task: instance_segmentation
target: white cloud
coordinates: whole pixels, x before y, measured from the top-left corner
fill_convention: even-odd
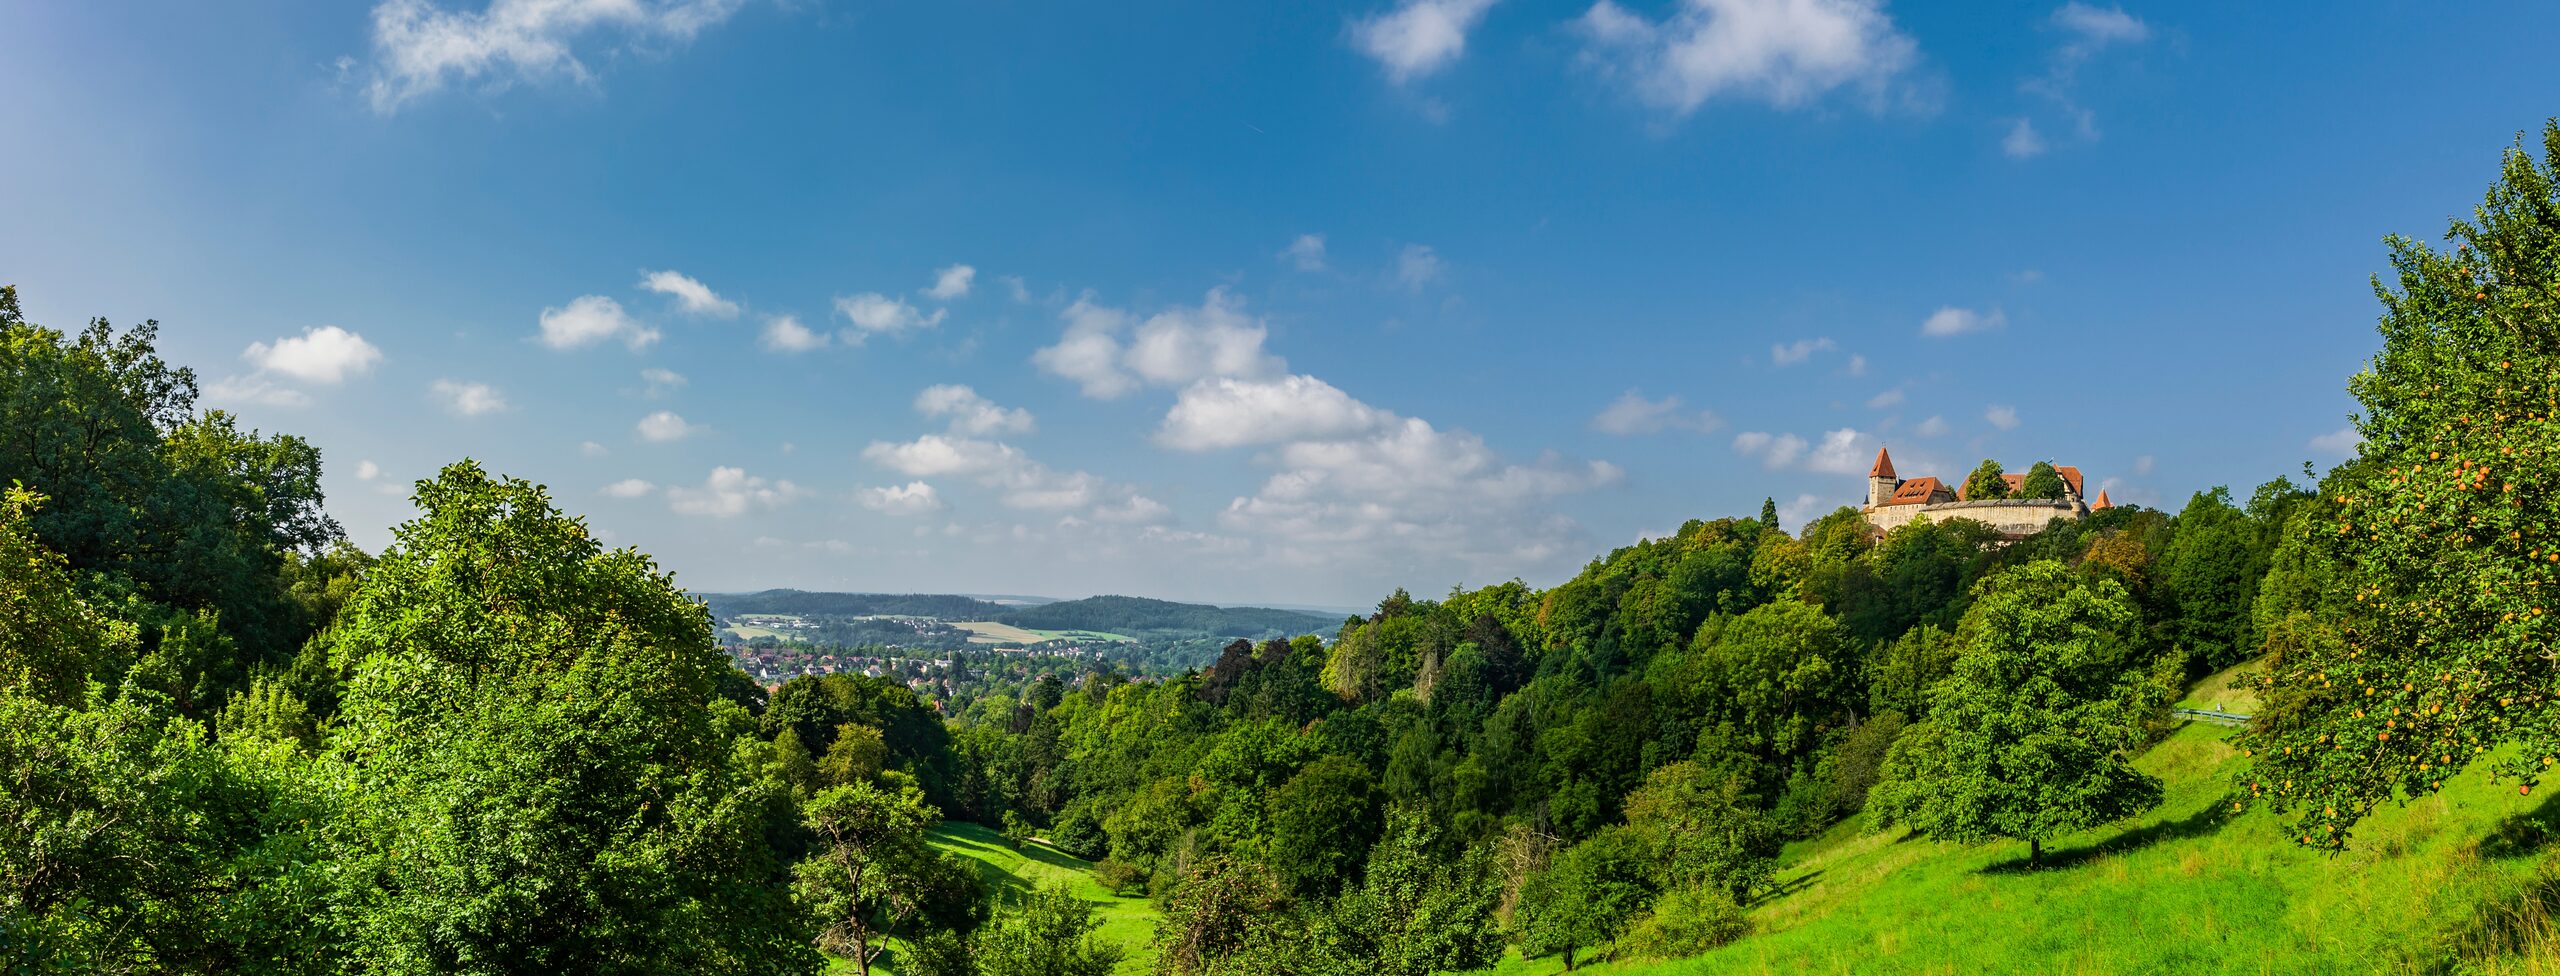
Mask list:
[[[691,424],[673,411],[660,410],[645,416],[635,426],[637,433],[645,440],[661,443],[680,440],[702,429],[699,425]]]
[[[1914,430],[1915,434],[1922,437],[1934,437],[1943,436],[1949,432],[1950,427],[1943,417],[1934,415],[1921,422]]]
[[[1924,320],[1921,335],[1940,338],[2003,328],[2006,323],[2004,311],[1996,308],[1986,314],[1970,309],[1944,305]]]
[[[913,477],[966,476],[974,477],[1001,474],[1015,470],[1029,462],[1018,450],[1000,443],[928,433],[910,442],[873,442],[862,451],[863,459]]]
[[[1623,436],[1657,433],[1666,429],[1682,429],[1706,433],[1721,428],[1724,421],[1711,411],[1686,412],[1681,399],[1675,395],[1656,400],[1646,399],[1640,391],[1630,389],[1590,420],[1590,428],[1599,432]]]
[[[438,379],[430,386],[431,392],[447,411],[458,416],[471,417],[506,411],[511,408],[500,391],[485,383]]]
[[[303,392],[277,384],[259,372],[248,375],[229,377],[207,386],[203,391],[205,398],[215,404],[247,404],[274,407],[299,407],[309,404],[310,398]]]
[[[1324,270],[1327,257],[1325,238],[1320,234],[1302,234],[1281,252],[1281,257],[1289,262],[1299,271],[1311,272]]]
[[[1785,366],[1804,362],[1819,352],[1828,351],[1836,348],[1834,341],[1825,337],[1798,340],[1792,343],[1772,345],[1771,359],[1774,365]]]
[[[656,491],[656,485],[643,479],[631,478],[614,482],[601,489],[601,493],[611,497],[626,499],[641,497]]]
[[[601,458],[607,456],[609,452],[605,445],[594,441],[583,441],[580,446],[580,453],[587,458]]]
[[[2133,464],[2133,473],[2137,476],[2148,476],[2154,468],[2156,463],[2154,456],[2146,454],[2136,458]]]
[[[1399,255],[1397,272],[1398,280],[1408,288],[1417,291],[1439,280],[1445,274],[1445,266],[1432,247],[1413,243],[1405,247]]]
[[[2002,141],[2003,152],[2011,158],[2025,159],[2040,155],[2048,149],[2048,145],[2031,120],[2022,117],[2017,119]]]
[[[1011,299],[1018,303],[1028,303],[1033,299],[1024,279],[1020,276],[1006,275],[997,279],[1006,285]]]
[[[2099,8],[2073,0],[2054,12],[2052,19],[2055,24],[2076,36],[2072,44],[2085,46],[2090,50],[2114,43],[2139,43],[2148,39],[2151,33],[2148,25],[2117,7]]]
[[[377,464],[370,459],[360,460],[355,473],[359,480],[369,481],[373,480],[381,475],[381,470]]]
[[[851,296],[841,296],[834,300],[836,312],[847,320],[853,328],[844,335],[847,342],[858,344],[872,334],[901,334],[937,326],[945,317],[945,310],[938,309],[928,315],[903,300],[892,298],[876,293],[862,293]]]
[[[579,348],[617,339],[635,351],[658,341],[660,334],[629,316],[617,302],[606,296],[586,295],[573,300],[565,307],[545,307],[539,318],[541,342],[552,348],[563,350]]]
[[[750,510],[775,508],[801,497],[805,492],[788,480],[771,481],[750,475],[740,468],[723,466],[714,468],[701,488],[674,486],[665,489],[671,510],[679,514],[727,518],[744,514]]]
[[[938,270],[933,284],[923,292],[928,296],[937,300],[947,301],[966,296],[970,292],[976,272],[972,266],[964,264],[954,264]]]
[[[300,337],[282,337],[271,343],[251,343],[242,356],[260,370],[285,375],[304,382],[335,385],[349,376],[367,374],[382,358],[381,351],[357,334],[334,325],[309,328]]]
[[[1228,377],[1206,378],[1184,389],[1155,434],[1155,443],[1175,450],[1202,451],[1287,441],[1335,439],[1364,434],[1394,420],[1392,413],[1373,408],[1314,376],[1292,375],[1272,380],[1245,380]]]
[[[735,302],[721,298],[708,287],[698,280],[672,270],[662,270],[645,274],[641,284],[643,289],[676,298],[681,309],[689,314],[706,315],[722,318],[735,318],[741,309]]]
[[[1906,392],[1903,387],[1897,386],[1883,391],[1875,395],[1866,401],[1866,405],[1872,409],[1885,409],[1900,405],[1906,401]]]
[[[920,393],[914,401],[914,408],[925,417],[949,417],[949,431],[955,434],[973,436],[996,434],[1028,434],[1036,427],[1033,415],[1025,409],[1001,407],[964,385],[943,384],[929,387]]]
[[[654,399],[683,388],[688,385],[688,379],[681,374],[664,368],[651,368],[642,370],[640,375],[644,383],[643,396]]]
[[[1778,505],[1778,512],[1781,528],[1793,532],[1801,532],[1804,526],[1834,506],[1825,505],[1819,497],[1811,494],[1799,494],[1789,501]]]
[[[1805,463],[1806,469],[1824,473],[1857,475],[1867,471],[1879,445],[1875,437],[1850,428],[1844,428],[1826,432],[1807,457]]]
[[[814,331],[801,324],[794,316],[778,315],[769,318],[760,340],[761,346],[769,351],[795,354],[822,348],[828,344],[829,336]]]
[[[1125,343],[1120,336],[1134,316],[1081,298],[1063,314],[1069,324],[1058,343],[1035,352],[1033,359],[1044,371],[1079,382],[1087,396],[1110,399],[1131,392],[1143,384],[1175,388],[1210,377],[1259,378],[1285,372],[1285,362],[1263,350],[1267,331],[1258,319],[1244,313],[1242,302],[1220,289],[1212,289],[1199,307],[1179,306],[1161,311],[1139,323]]]
[[[1758,100],[1782,109],[1800,106],[1844,87],[1861,91],[1875,104],[1882,105],[1896,78],[1917,63],[1917,45],[1895,27],[1879,0],[1682,0],[1666,19],[1654,22],[1609,0],[1598,0],[1576,24],[1585,41],[1583,61],[1606,77],[1629,86],[1640,101],[1683,117],[1711,99],[1724,96]]]
[[[940,511],[946,507],[935,488],[931,484],[921,481],[913,481],[905,485],[862,488],[856,494],[857,502],[867,508],[894,516],[913,516]]]
[[[2013,407],[2004,405],[1992,405],[1986,409],[1985,420],[2000,430],[2012,430],[2019,426],[2020,421],[2017,412]]]
[[[1401,0],[1394,9],[1354,21],[1350,28],[1352,42],[1360,51],[1380,63],[1393,81],[1399,84],[1437,72],[1462,56],[1467,34],[1480,20],[1494,0]]]
[[[372,43],[376,59],[366,93],[373,110],[388,115],[410,101],[459,82],[494,91],[518,83],[560,78],[591,85],[595,77],[574,50],[577,42],[592,35],[614,35],[627,42],[623,47],[607,46],[608,54],[619,54],[627,45],[681,43],[731,17],[743,0],[494,0],[481,12],[448,12],[428,0],[385,0],[372,10]]]
[[[2333,456],[2350,457],[2358,453],[2362,438],[2360,433],[2354,426],[2348,426],[2335,431],[2314,437],[2307,443],[2310,448]],[[2137,462],[2138,473],[2146,473],[2147,465]],[[2148,455],[2141,461],[2149,461]]]
[[[1758,458],[1768,469],[1775,470],[1788,467],[1804,454],[1809,445],[1802,438],[1792,434],[1773,434],[1752,431],[1738,434],[1732,444],[1733,449],[1744,456]]]
[[[1852,354],[1845,369],[1846,374],[1852,377],[1862,377],[1867,373],[1869,364],[1867,359],[1861,354]]]

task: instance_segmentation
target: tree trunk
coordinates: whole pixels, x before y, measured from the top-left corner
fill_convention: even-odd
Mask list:
[[[2035,866],[2040,864],[2041,856],[2041,843],[2040,839],[2030,839],[2030,865]]]

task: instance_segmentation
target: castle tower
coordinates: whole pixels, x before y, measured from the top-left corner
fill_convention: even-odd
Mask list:
[[[1881,447],[1869,474],[1869,507],[1882,507],[1901,485],[1886,449]]]

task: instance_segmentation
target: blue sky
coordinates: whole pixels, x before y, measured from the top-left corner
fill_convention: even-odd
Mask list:
[[[1904,475],[1959,475],[1981,457],[2076,464],[2117,499],[2173,508],[2199,487],[2251,485],[2348,452],[2344,379],[2370,354],[2385,233],[2432,237],[2479,198],[2502,148],[2560,108],[2549,5],[1875,4],[1844,0],[1379,0],[1357,3],[1036,5],[710,0],[394,0],[378,3],[0,5],[0,273],[43,324],[160,319],[165,351],[200,370],[210,403],[323,446],[331,508],[367,548],[407,515],[405,485],[464,455],[545,484],[614,541],[654,552],[689,586],[998,592],[1364,605],[1398,584],[1426,593],[1516,576],[1551,584],[1606,548],[1777,498],[1793,523],[1862,496],[1866,462],[1889,443]]]

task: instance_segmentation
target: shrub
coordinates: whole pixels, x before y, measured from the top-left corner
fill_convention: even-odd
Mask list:
[[[1661,896],[1649,912],[1632,925],[1619,944],[1628,953],[1644,957],[1671,958],[1695,955],[1733,942],[1749,934],[1753,925],[1730,893],[1707,884],[1678,888]]]
[[[1100,883],[1114,894],[1125,897],[1146,893],[1149,880],[1149,873],[1136,865],[1117,860],[1105,859],[1096,865],[1095,872]]]

